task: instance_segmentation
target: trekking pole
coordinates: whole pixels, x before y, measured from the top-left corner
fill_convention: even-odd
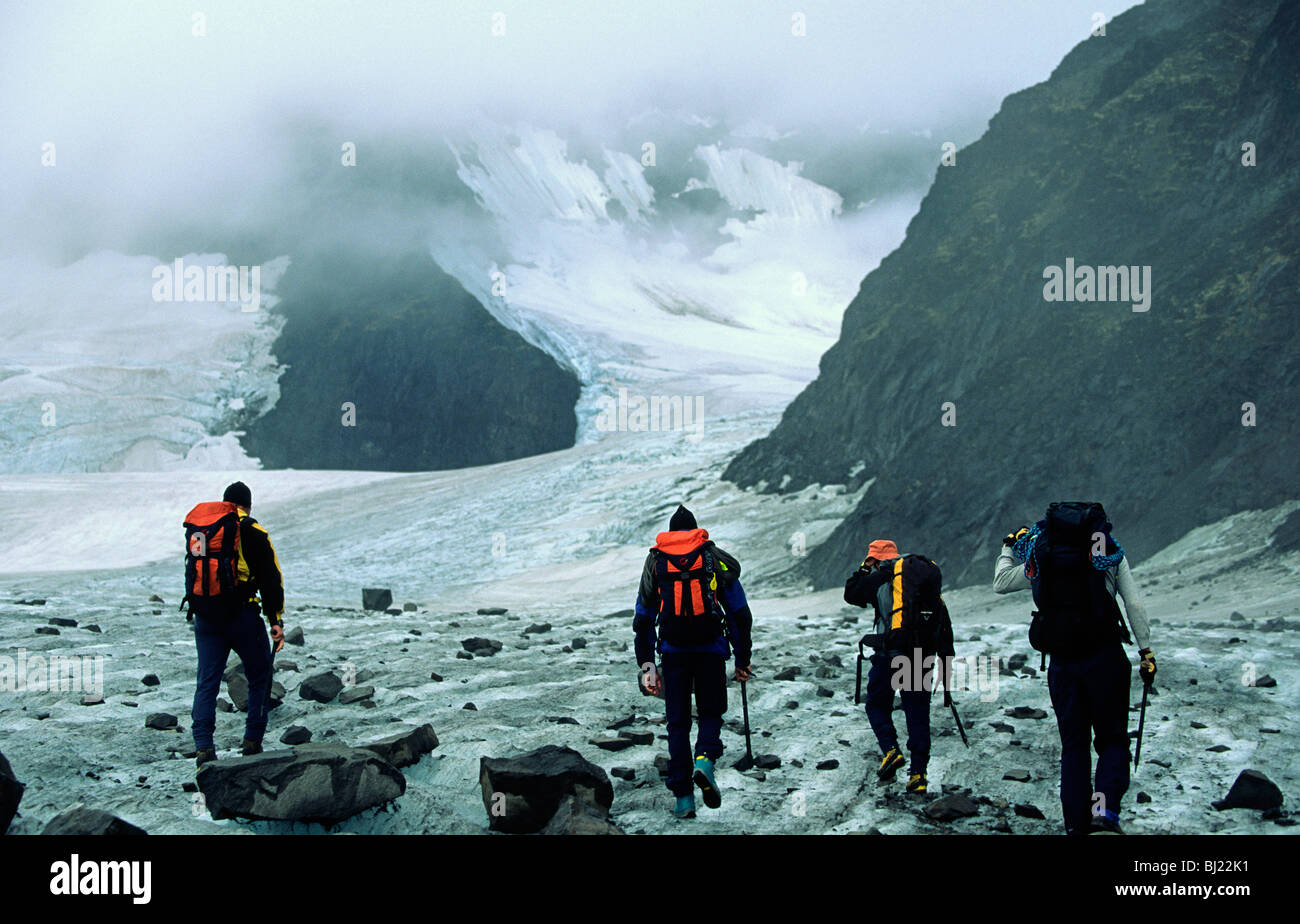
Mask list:
[[[1144,730],[1145,716],[1148,700],[1148,692],[1150,688],[1150,684],[1144,680],[1143,685],[1143,694],[1140,713],[1140,717],[1138,734],[1134,760],[1134,769],[1137,769],[1140,758],[1141,747]]]
[[[862,673],[862,665],[864,660],[862,639],[860,640],[858,646],[854,703],[855,706],[860,704]]]
[[[951,680],[949,660],[946,656],[941,659],[945,693],[945,703],[951,710],[957,729],[965,747],[970,748],[969,741],[955,704],[951,697],[950,684]]]
[[[747,696],[747,682],[741,681],[742,703],[746,744],[746,755],[733,766],[738,770],[748,770],[754,766],[754,759],[752,753],[751,732]]]

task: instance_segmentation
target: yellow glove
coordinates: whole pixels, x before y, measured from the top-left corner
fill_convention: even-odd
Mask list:
[[[1007,535],[1003,541],[1004,546],[1011,547],[1015,545],[1023,536],[1029,532],[1029,527],[1023,526],[1017,530]]]
[[[1149,686],[1153,683],[1157,670],[1156,661],[1153,653],[1150,648],[1140,650],[1139,655],[1140,659],[1138,669],[1139,674],[1144,684]]]

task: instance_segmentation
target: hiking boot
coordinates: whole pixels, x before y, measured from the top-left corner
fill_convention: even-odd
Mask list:
[[[887,782],[893,779],[896,773],[905,764],[905,758],[896,747],[890,749],[883,757],[877,774],[880,781]]]
[[[196,762],[196,767],[201,767],[206,763],[217,759],[217,755],[215,749],[201,749],[196,752],[195,760]]]
[[[716,783],[714,775],[714,761],[704,756],[698,756],[695,761],[694,784],[700,788],[705,805],[713,810],[721,806],[721,795]]]
[[[252,756],[263,752],[263,747],[261,742],[245,738],[242,743],[241,752],[243,756]]]
[[[911,775],[906,785],[906,793],[913,794],[923,795],[927,793],[927,778],[925,774],[921,773],[916,773]]]
[[[1125,834],[1117,822],[1105,817],[1093,817],[1090,821],[1090,826],[1086,833],[1090,835],[1100,834],[1119,835]]]
[[[694,795],[677,796],[675,807],[672,810],[672,814],[679,819],[694,819],[696,816]]]

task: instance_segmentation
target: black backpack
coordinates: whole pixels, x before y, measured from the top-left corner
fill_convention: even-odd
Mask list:
[[[1033,648],[1045,654],[1072,656],[1088,655],[1119,640],[1130,641],[1120,608],[1107,586],[1107,572],[1093,567],[1092,554],[1098,543],[1104,542],[1106,554],[1114,553],[1116,546],[1110,537],[1111,525],[1101,504],[1087,502],[1059,502],[1050,504],[1027,563],[1027,570],[1036,607],[1028,637]]]
[[[942,585],[941,569],[931,560],[919,554],[909,554],[894,561],[889,579],[893,586],[894,611],[887,616],[889,621],[884,646],[889,650],[911,651],[918,648],[927,654],[953,655],[953,632],[949,614],[941,595]]]
[[[660,549],[656,550],[655,575],[660,601],[657,638],[671,645],[681,647],[705,646],[724,635],[725,627],[716,596],[717,578],[710,542],[682,555],[669,554]]]

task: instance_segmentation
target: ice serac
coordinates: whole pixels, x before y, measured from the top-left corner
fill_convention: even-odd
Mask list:
[[[1300,496],[1294,453],[1300,415],[1300,314],[1297,303],[1300,214],[1295,208],[1300,180],[1300,4],[1265,0],[1154,0],[1123,13],[1069,53],[1047,81],[1007,97],[982,139],[957,153],[956,166],[942,168],[900,246],[869,274],[845,313],[840,339],[823,357],[819,376],[787,409],[779,427],[735,458],[725,475],[734,482],[796,492],[810,483],[872,485],[857,508],[807,560],[815,584],[831,587],[859,560],[866,541],[883,535],[937,558],[951,581],[986,580],[1002,533],[1039,517],[1052,499],[1103,500],[1130,555],[1138,561],[1202,523]],[[1071,259],[1079,266],[1149,266],[1152,282],[1148,311],[1134,311],[1132,301],[1046,301],[1044,271]],[[951,402],[955,426],[943,426],[944,403]],[[1245,143],[1253,145],[1255,166],[1244,165]]]

